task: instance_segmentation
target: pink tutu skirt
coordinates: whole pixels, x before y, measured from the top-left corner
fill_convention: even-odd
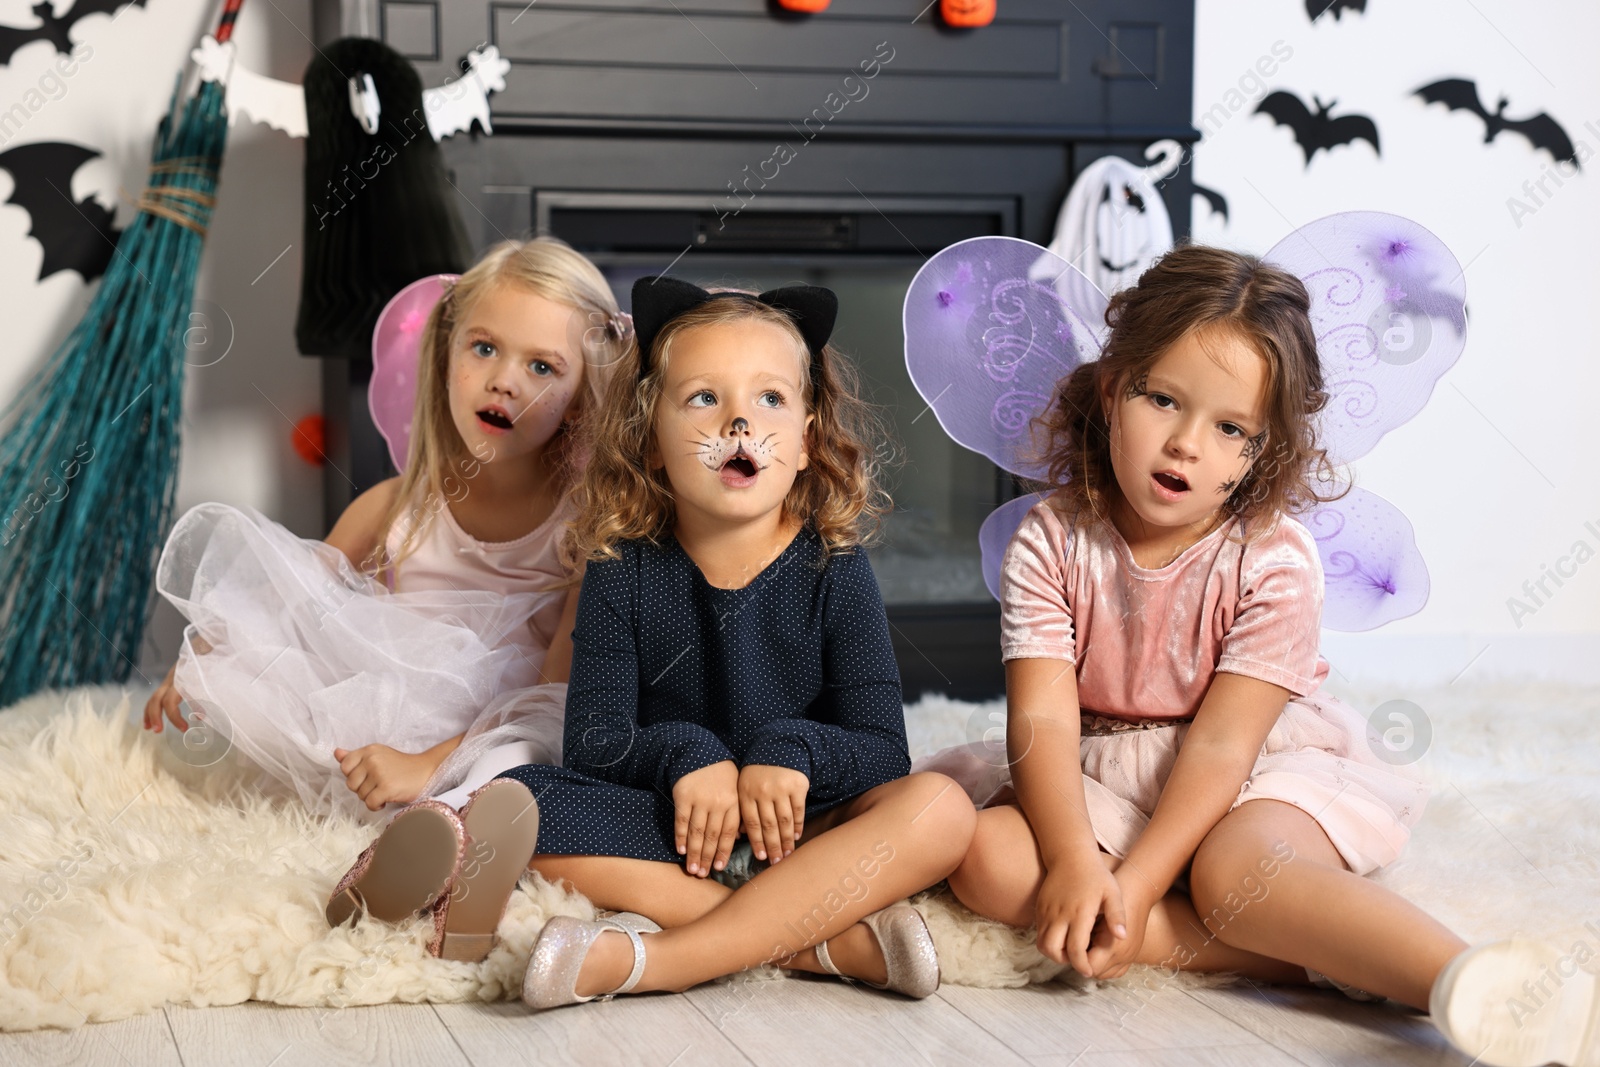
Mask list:
[[[1251,773],[1229,810],[1252,800],[1271,799],[1294,805],[1314,817],[1353,873],[1368,874],[1398,858],[1424,808],[1429,790],[1415,767],[1391,764],[1376,754],[1384,747],[1381,738],[1355,710],[1332,696],[1319,692],[1290,701],[1267,737]],[[1130,728],[1082,736],[1081,759],[1086,801],[1098,844],[1111,855],[1125,856],[1150,819],[1191,725],[1185,721],[1171,725],[1129,724]],[[1008,790],[1011,776],[1000,744],[974,743],[948,748],[913,762],[913,771],[938,771],[956,779],[980,808]]]

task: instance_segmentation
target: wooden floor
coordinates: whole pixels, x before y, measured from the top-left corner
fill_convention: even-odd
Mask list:
[[[824,979],[715,984],[681,995],[646,995],[531,1014],[519,1003],[378,1006],[331,1009],[285,1008],[258,1003],[205,1009],[177,1008],[122,1022],[85,1026],[76,1030],[0,1035],[0,1064],[87,1067],[130,1065],[256,1067],[343,1064],[498,1067],[503,1064],[806,1065],[822,1063],[1033,1065],[1193,1065],[1467,1065],[1468,1059],[1451,1051],[1423,1016],[1397,1007],[1356,1003],[1336,993],[1242,985],[1220,989],[1078,990],[1062,985],[998,991],[948,986],[920,1003]]]

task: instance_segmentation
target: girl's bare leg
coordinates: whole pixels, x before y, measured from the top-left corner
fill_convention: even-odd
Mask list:
[[[1287,803],[1258,799],[1241,805],[1222,818],[1200,845],[1192,865],[1191,890],[1199,914],[1225,916],[1226,922],[1216,923],[1219,940],[1235,948],[1310,967],[1338,981],[1426,1010],[1432,985],[1446,963],[1469,946],[1447,928],[1398,895],[1348,870],[1327,836],[1309,814]],[[1260,888],[1244,890],[1248,878]]]
[[[1016,804],[1002,804],[979,811],[973,842],[959,867],[948,877],[952,893],[973,912],[1018,928],[1034,926],[1036,896],[1045,874],[1044,864],[1027,817]],[[1161,968],[1214,972],[1227,971],[1270,982],[1306,984],[1305,969],[1227,943],[1202,921],[1187,895],[1171,891],[1151,910],[1138,963]],[[1114,871],[1120,861],[1102,852],[1101,859]]]
[[[528,866],[552,883],[564,881],[579,887],[597,908],[614,911],[631,911],[644,915],[665,928],[685,925],[705,915],[719,905],[733,891],[715,881],[687,874],[683,867],[670,863],[615,857],[589,857],[536,854]]]
[[[830,954],[843,972],[882,982],[883,963],[870,930],[855,928],[861,918],[943,879],[960,862],[971,836],[975,815],[966,794],[944,775],[921,773],[879,786],[835,810],[807,826],[803,845],[693,920],[671,926],[655,913],[682,918],[710,896],[675,896],[665,912],[652,890],[663,883],[638,880],[641,867],[671,869],[674,865],[585,857],[535,857],[533,869],[568,880],[599,905],[643,912],[669,928],[646,937],[646,967],[636,991],[679,990],[765,963],[819,970],[809,947],[830,938]],[[596,940],[580,971],[576,991],[580,996],[606,993],[620,985],[632,967],[632,948],[625,934],[605,933]]]

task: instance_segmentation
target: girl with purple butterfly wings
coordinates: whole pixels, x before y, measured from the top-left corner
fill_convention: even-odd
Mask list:
[[[1430,1013],[1449,1040],[1484,1064],[1596,1063],[1600,1016],[1594,981],[1567,981],[1543,1012],[1516,1014],[1508,1006],[1560,953],[1517,939],[1473,947],[1404,899],[1363,876],[1397,858],[1428,794],[1409,758],[1321,686],[1329,668],[1316,649],[1323,621],[1361,629],[1418,609],[1427,579],[1403,518],[1380,499],[1337,482],[1332,472],[1417,411],[1461,349],[1465,325],[1459,266],[1433,234],[1393,215],[1353,214],[1312,223],[1261,259],[1209,247],[1178,247],[1108,302],[1066,263],[1026,242],[984,238],[951,247],[923,268],[906,299],[908,365],[953,437],[1055,490],[1014,502],[986,522],[987,577],[999,588],[1008,706],[1005,760],[975,744],[944,751],[915,765],[959,779],[981,809],[971,849],[948,881],[955,895],[979,914],[1036,931],[1039,951],[1089,977],[1118,978],[1134,963],[1176,969],[1238,972],[1260,980],[1334,985],[1359,999],[1390,997]],[[1029,453],[1026,416],[1040,412],[1042,462]]]

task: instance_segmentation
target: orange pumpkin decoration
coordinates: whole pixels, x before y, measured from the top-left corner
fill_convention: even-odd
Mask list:
[[[960,28],[978,28],[991,24],[995,18],[997,5],[996,0],[941,0],[941,16],[947,25]]]
[[[294,425],[291,443],[296,454],[309,465],[320,466],[325,465],[325,420],[322,414],[312,414],[302,418]]]

